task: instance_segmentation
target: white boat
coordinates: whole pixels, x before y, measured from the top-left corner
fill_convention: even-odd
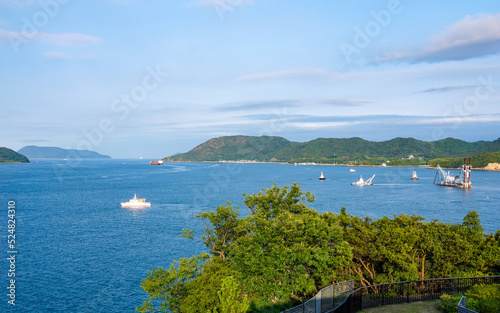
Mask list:
[[[321,172],[321,174],[319,178],[317,179],[321,180],[325,180],[325,178],[323,174],[323,172]]]
[[[150,202],[146,202],[146,199],[141,199],[137,198],[136,194],[134,194],[134,197],[127,202],[121,202],[121,206],[124,208],[139,208],[150,207],[151,205],[151,203]]]
[[[361,175],[360,176],[359,180],[356,182],[352,182],[351,185],[362,186],[369,185],[373,185],[373,183],[372,181],[375,176],[375,174],[367,180],[365,182]]]
[[[350,172],[355,172],[357,170],[353,169],[350,169]]]
[[[414,180],[418,180],[418,175],[417,177],[416,171],[413,171],[412,178],[410,179]]]

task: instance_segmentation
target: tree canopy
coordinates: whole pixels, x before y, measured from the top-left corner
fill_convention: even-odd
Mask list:
[[[303,193],[298,183],[280,188],[277,184],[256,194],[245,195],[244,202],[249,214],[244,218],[239,218],[239,208],[232,206],[230,202],[196,216],[205,222],[204,230],[198,235],[195,230],[184,229],[182,236],[205,244],[208,253],[175,261],[168,270],[161,268],[150,271],[141,286],[149,296],[137,312],[277,312],[307,299],[315,294],[322,288],[336,282],[353,279],[363,286],[396,281],[459,276],[473,276],[500,273],[500,232],[485,234],[476,211],[471,211],[465,216],[461,224],[448,224],[434,220],[426,223],[424,217],[404,214],[381,218],[377,220],[350,215],[343,207],[338,214],[328,212],[321,214],[307,206],[315,200],[310,192]]]

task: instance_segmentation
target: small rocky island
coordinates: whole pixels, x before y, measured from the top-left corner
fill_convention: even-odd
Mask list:
[[[0,163],[30,163],[29,159],[26,156],[16,152],[15,151],[5,147],[0,147]]]

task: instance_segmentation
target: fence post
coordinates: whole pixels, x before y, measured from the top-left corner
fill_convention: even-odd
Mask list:
[[[321,296],[322,290],[321,290],[317,293],[316,298],[316,304],[315,309],[316,307],[315,312],[317,313],[321,313],[321,304],[322,294]]]
[[[411,302],[410,301],[410,282],[409,282],[405,284],[407,285],[407,286],[406,290],[407,288],[406,294],[407,292],[407,303]]]

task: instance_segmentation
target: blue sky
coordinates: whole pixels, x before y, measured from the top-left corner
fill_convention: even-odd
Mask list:
[[[274,135],[297,141],[305,141],[320,137],[358,137],[378,141],[401,137],[431,140],[453,137],[469,141],[498,139],[500,132],[500,1],[361,1],[157,0],[0,0],[0,145],[17,150],[26,145],[54,146],[77,149],[89,149],[118,158],[140,157],[157,158],[188,150],[213,137],[228,135]]]

